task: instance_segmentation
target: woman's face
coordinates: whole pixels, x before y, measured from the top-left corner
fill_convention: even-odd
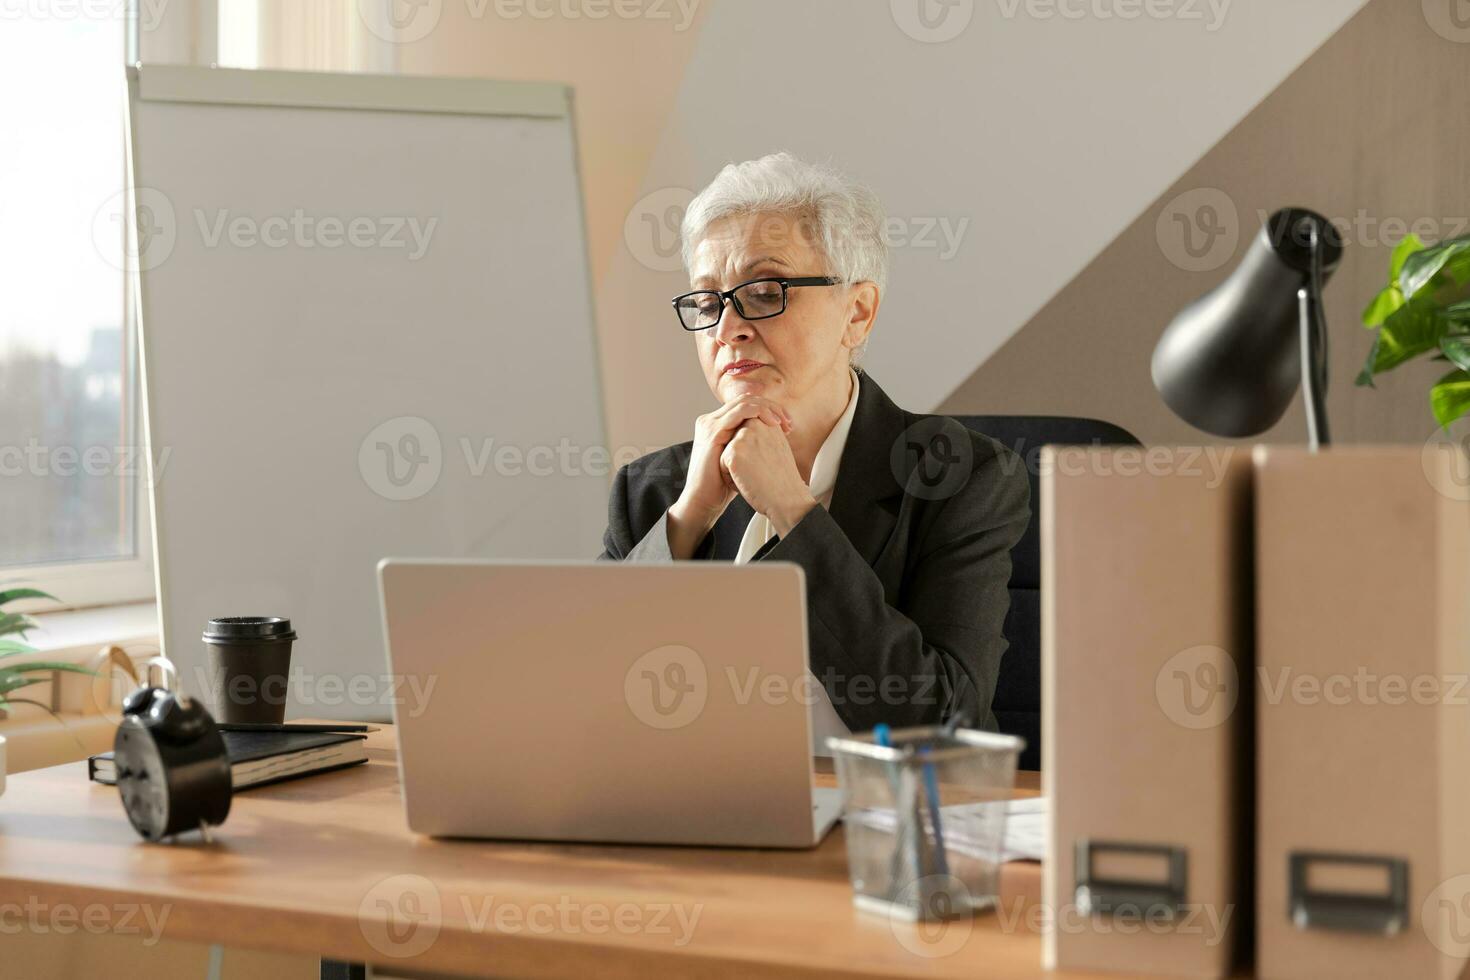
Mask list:
[[[699,358],[710,390],[723,403],[745,394],[758,394],[790,407],[825,385],[845,382],[851,350],[860,345],[871,327],[877,304],[877,289],[872,283],[789,288],[785,313],[771,318],[747,321],[727,302],[719,324],[696,334]],[[800,218],[774,214],[754,214],[727,218],[711,224],[694,251],[691,266],[691,289],[727,290],[756,278],[833,275]]]

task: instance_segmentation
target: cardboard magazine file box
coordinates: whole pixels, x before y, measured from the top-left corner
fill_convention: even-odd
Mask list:
[[[1229,447],[1075,448],[1044,449],[1042,471],[1044,780],[1051,807],[1044,898],[1049,913],[1043,960],[1048,967],[1192,977],[1226,977],[1238,961],[1240,925],[1249,915],[1250,710],[1242,694],[1251,669],[1250,599],[1251,488],[1249,450]]]
[[[1256,450],[1258,605],[1258,973],[1266,978],[1455,978],[1470,954],[1470,559],[1470,465],[1457,448],[1431,441],[1425,447],[1338,447],[1315,454],[1295,448],[1261,447]]]

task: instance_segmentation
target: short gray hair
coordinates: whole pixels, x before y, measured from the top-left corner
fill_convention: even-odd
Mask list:
[[[690,268],[694,250],[712,224],[725,218],[761,214],[793,215],[810,224],[814,243],[831,265],[831,274],[850,282],[872,281],[882,290],[886,287],[890,252],[884,235],[886,216],[876,193],[833,167],[805,162],[784,151],[754,160],[726,165],[708,186],[693,199],[684,216],[681,229],[682,256],[686,269]]]

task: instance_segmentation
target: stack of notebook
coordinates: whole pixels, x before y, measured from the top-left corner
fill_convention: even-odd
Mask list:
[[[238,790],[362,763],[367,759],[365,735],[349,733],[270,731],[226,731],[221,732],[231,764],[233,790]],[[112,752],[89,757],[89,778],[96,782],[113,786],[116,781],[116,770]]]

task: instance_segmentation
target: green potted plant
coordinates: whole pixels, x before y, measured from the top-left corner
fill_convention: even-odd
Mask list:
[[[1392,253],[1388,284],[1370,303],[1362,315],[1364,326],[1377,330],[1376,340],[1356,384],[1372,387],[1375,375],[1426,354],[1453,367],[1431,387],[1429,404],[1438,423],[1446,428],[1470,411],[1470,299],[1465,288],[1470,282],[1470,235],[1427,246],[1416,235],[1409,234]]]
[[[49,706],[33,700],[14,696],[14,692],[53,679],[54,672],[63,671],[95,675],[93,671],[75,664],[49,661],[28,661],[14,662],[15,658],[37,652],[25,640],[29,631],[37,627],[36,622],[27,615],[5,611],[5,605],[29,599],[42,599],[57,601],[54,596],[33,588],[13,588],[0,591],[0,719],[4,718],[10,705],[18,703],[33,704],[52,714]],[[6,767],[5,739],[0,735],[0,794],[4,791]]]

